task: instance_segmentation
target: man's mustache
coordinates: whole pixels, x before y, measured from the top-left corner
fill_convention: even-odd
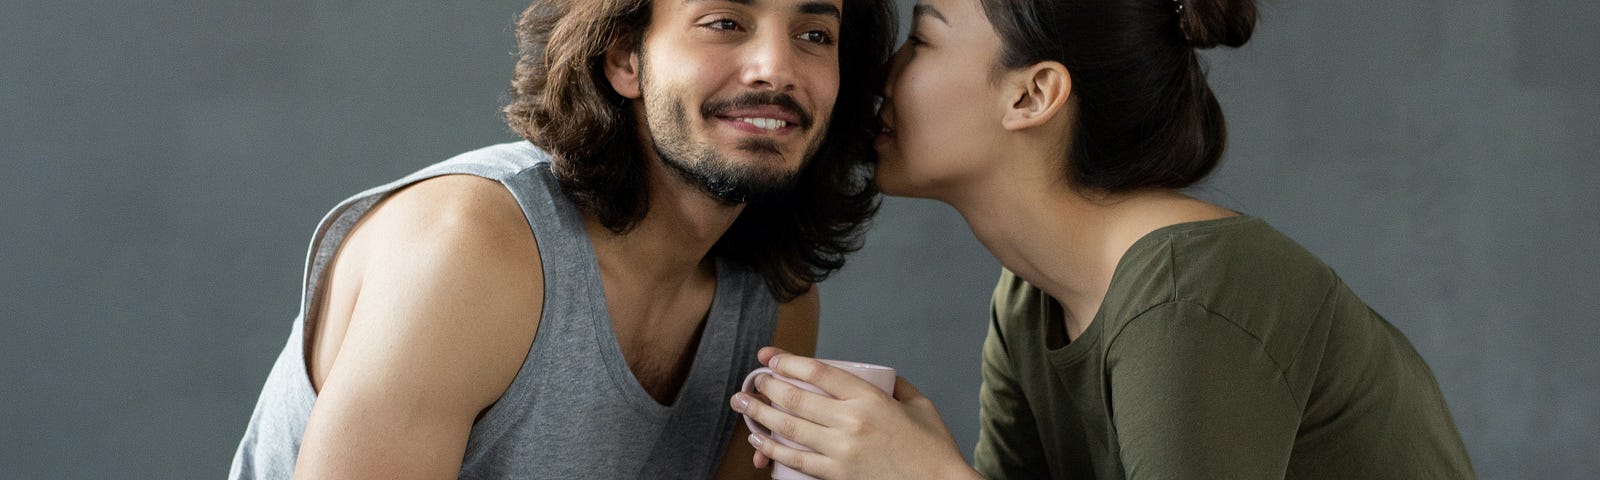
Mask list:
[[[776,106],[797,117],[801,128],[809,130],[813,124],[813,116],[788,94],[773,92],[751,92],[738,95],[731,98],[712,100],[703,105],[701,114],[705,117],[719,116],[723,112],[736,109],[763,106]]]

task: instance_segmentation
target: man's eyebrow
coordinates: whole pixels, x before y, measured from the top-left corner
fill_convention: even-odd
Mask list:
[[[755,0],[685,0],[684,3],[687,4],[701,3],[716,2],[722,2],[733,3],[743,5],[752,5]]]
[[[938,9],[931,5],[923,4],[916,4],[913,8],[913,18],[918,16],[925,15],[935,18],[948,25],[948,21],[947,20]]]
[[[840,8],[830,3],[819,1],[811,1],[799,5],[798,10],[801,14],[830,16],[836,19],[842,19],[842,13]],[[685,0],[686,4],[710,2],[725,2],[748,6],[753,4],[758,0]]]
[[[801,14],[830,16],[837,20],[842,18],[842,12],[838,7],[830,3],[818,1],[803,3],[798,7]]]

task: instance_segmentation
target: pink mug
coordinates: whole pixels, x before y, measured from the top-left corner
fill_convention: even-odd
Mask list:
[[[818,360],[848,372],[867,381],[884,392],[892,395],[897,376],[894,368],[878,365],[856,362],[833,360]],[[745,379],[741,391],[747,393],[753,393],[755,379],[761,375],[768,375],[773,379],[783,381],[808,391],[828,396],[819,389],[808,383],[775,374],[770,368],[764,367],[753,370]],[[807,451],[811,450],[772,432],[749,417],[744,415],[744,420],[751,431],[767,436],[786,446]],[[774,461],[772,478],[776,480],[816,480],[815,478],[790,468]]]

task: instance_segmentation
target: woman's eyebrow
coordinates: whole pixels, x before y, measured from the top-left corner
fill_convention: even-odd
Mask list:
[[[948,25],[948,21],[946,19],[938,9],[931,5],[923,4],[916,4],[913,8],[913,18],[925,15],[936,19]]]

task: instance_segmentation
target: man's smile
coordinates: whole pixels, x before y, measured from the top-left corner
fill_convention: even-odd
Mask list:
[[[773,137],[784,137],[801,130],[809,130],[813,119],[791,96],[783,94],[744,94],[729,100],[715,101],[708,103],[702,110],[707,113],[707,117],[716,120],[717,124],[729,127],[742,133]]]

